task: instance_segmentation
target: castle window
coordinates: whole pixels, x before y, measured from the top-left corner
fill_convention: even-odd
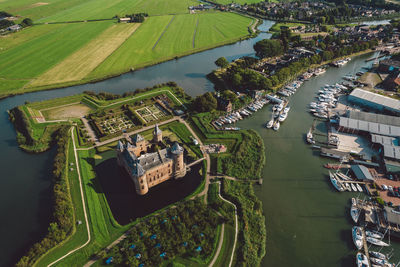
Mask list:
[[[142,186],[142,191],[144,188],[144,186]]]
[[[140,183],[143,184],[143,179],[142,180],[141,178]]]

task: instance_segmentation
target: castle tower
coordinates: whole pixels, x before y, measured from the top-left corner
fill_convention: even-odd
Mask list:
[[[171,153],[173,158],[174,164],[174,172],[175,178],[180,178],[186,175],[186,166],[184,162],[183,148],[179,146],[179,145],[176,141],[173,146],[171,148]]]
[[[159,129],[158,124],[156,124],[153,132],[153,142],[157,143],[162,141],[162,131]]]
[[[131,176],[132,176],[135,186],[136,191],[139,195],[143,195],[147,193],[149,189],[148,188],[147,180],[146,178],[146,174],[142,166],[139,162],[135,162],[133,167],[132,170]]]

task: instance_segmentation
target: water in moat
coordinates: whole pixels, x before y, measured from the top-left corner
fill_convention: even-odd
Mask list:
[[[302,143],[302,136],[308,128],[311,120],[305,113],[305,102],[312,98],[311,91],[317,89],[311,86],[320,79],[325,80],[336,79],[335,71],[330,70],[325,75],[310,82],[293,97],[293,109],[287,120],[278,133],[265,132],[262,125],[268,117],[264,111],[243,122],[243,127],[255,128],[262,134],[267,150],[267,163],[263,187],[256,187],[257,193],[263,202],[268,231],[267,254],[262,265],[277,266],[293,265],[299,263],[311,265],[335,265],[342,263],[342,259],[352,248],[348,234],[350,225],[346,209],[347,197],[332,193],[326,182],[327,178],[322,176],[323,172],[320,159],[312,154],[306,145]],[[104,91],[121,93],[144,87],[150,87],[160,82],[175,81],[192,97],[213,89],[212,85],[204,76],[215,68],[214,61],[219,57],[224,56],[229,60],[254,55],[253,44],[262,39],[269,38],[270,34],[262,33],[255,38],[184,57],[96,83],[48,91],[30,93],[8,98],[0,101],[0,166],[1,170],[0,189],[0,212],[2,216],[0,223],[0,233],[2,240],[0,247],[0,266],[11,266],[25,250],[45,234],[51,214],[51,198],[52,162],[54,151],[33,155],[25,153],[18,149],[15,137],[15,132],[9,120],[6,111],[27,101],[31,102],[81,93],[86,90],[98,92]],[[265,21],[258,29],[266,31],[273,25],[273,21]],[[362,59],[352,61],[346,68],[352,64],[362,64]]]

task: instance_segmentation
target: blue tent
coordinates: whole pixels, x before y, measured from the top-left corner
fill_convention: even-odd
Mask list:
[[[204,234],[202,233],[200,233],[200,237],[204,237]]]
[[[164,252],[160,254],[160,257],[164,258],[166,256],[166,252]]]
[[[158,242],[155,246],[156,248],[160,248],[161,246],[160,242],[159,244]]]
[[[196,249],[197,253],[198,252],[202,251],[201,245],[200,247],[199,245]]]
[[[135,249],[136,246],[133,244],[128,248],[131,249]]]
[[[141,254],[139,253],[138,253],[134,256],[138,259],[142,258],[141,257]]]
[[[113,257],[109,257],[105,262],[107,265],[111,264],[113,260]]]
[[[143,267],[145,265],[142,263],[137,266],[139,267]]]
[[[162,222],[163,225],[165,223],[169,220],[166,219],[165,218]]]
[[[189,244],[187,242],[183,242],[182,245],[183,246],[185,247]]]
[[[154,234],[149,238],[152,240],[156,239],[158,237],[156,236],[158,235]]]

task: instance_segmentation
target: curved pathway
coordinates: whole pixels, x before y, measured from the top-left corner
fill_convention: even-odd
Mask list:
[[[49,264],[47,267],[49,267],[55,264],[73,253],[86,246],[91,240],[90,228],[87,215],[85,199],[82,185],[82,181],[80,171],[78,159],[77,154],[77,150],[75,144],[75,140],[73,131],[75,127],[71,127],[71,134],[73,145],[76,168],[78,176],[79,181],[81,198],[83,207],[83,209],[85,220],[88,236],[88,240],[82,245],[68,252],[68,253]]]
[[[233,259],[236,247],[238,232],[238,224],[237,209],[236,205],[228,200],[224,199],[221,194],[221,182],[218,182],[219,186],[219,190],[218,193],[220,198],[224,201],[234,206],[235,212],[235,237],[230,260],[228,267],[231,267],[233,262]],[[221,234],[221,238],[219,242],[219,246],[215,255],[212,261],[209,266],[209,267],[213,266],[219,255],[220,251],[222,247],[223,239],[223,233]],[[222,230],[223,231],[224,231],[224,225],[223,223]]]

